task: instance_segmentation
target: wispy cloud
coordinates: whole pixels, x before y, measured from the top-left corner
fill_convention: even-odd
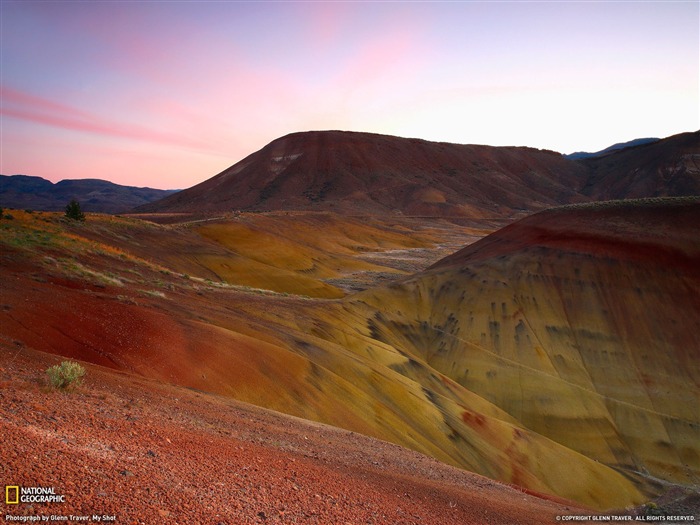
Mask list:
[[[2,85],[0,89],[0,115],[71,131],[84,133],[101,135],[137,141],[144,141],[167,145],[190,148],[196,150],[209,150],[209,144],[203,140],[143,125],[115,121],[92,112],[85,111],[78,108]]]

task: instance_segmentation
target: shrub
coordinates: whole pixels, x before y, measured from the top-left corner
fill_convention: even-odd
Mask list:
[[[65,209],[65,216],[70,219],[80,221],[85,221],[85,216],[80,207],[80,205],[76,199],[72,199]]]
[[[666,514],[655,502],[649,502],[645,504],[643,511],[643,516],[649,517],[658,516],[666,516]]]
[[[47,369],[46,372],[49,378],[49,382],[51,386],[57,389],[65,390],[71,387],[78,386],[82,381],[83,376],[86,374],[84,367],[77,363],[72,361],[64,361],[59,365],[55,365]]]

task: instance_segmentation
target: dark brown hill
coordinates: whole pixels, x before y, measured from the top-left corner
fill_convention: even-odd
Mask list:
[[[594,200],[700,195],[700,132],[688,133],[590,158],[574,160],[555,152],[523,147],[499,147],[443,143],[367,133],[335,131],[296,132],[276,140],[215,176],[191,188],[135,209],[139,212],[215,213],[236,210],[328,210],[348,214],[374,214],[401,213],[406,215],[473,218],[507,217],[552,206]]]
[[[331,210],[343,213],[380,214],[399,212],[409,215],[476,217],[507,216],[522,210],[529,211],[558,204],[589,200],[578,192],[586,181],[587,169],[555,152],[521,147],[498,147],[442,143],[366,133],[334,131],[314,131],[291,134],[278,139],[207,181],[157,202],[139,207],[139,212],[218,212],[234,210]]]
[[[628,148],[609,154],[579,161],[590,173],[588,180],[583,190],[584,194],[596,200],[628,199],[667,196],[681,196],[700,195],[700,131],[679,134],[654,143]]]

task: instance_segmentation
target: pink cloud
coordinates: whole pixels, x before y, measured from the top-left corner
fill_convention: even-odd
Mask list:
[[[107,119],[102,116],[5,86],[0,86],[0,96],[2,103],[0,110],[0,114],[22,120],[72,131],[122,138],[138,141],[144,141],[190,148],[198,150],[207,150],[209,146],[206,142],[179,134],[160,130],[141,125],[117,122]]]
[[[413,44],[415,38],[409,31],[396,31],[390,34],[378,37],[362,46],[346,66],[342,73],[340,80],[345,82],[349,85],[362,85],[382,77],[391,75],[399,67],[412,62],[411,55],[417,52]]]
[[[312,6],[314,7],[308,11],[309,17],[312,22],[307,26],[308,35],[312,40],[317,49],[326,49],[334,44],[343,34],[345,30],[354,18],[351,4],[331,3],[327,3],[321,2]]]

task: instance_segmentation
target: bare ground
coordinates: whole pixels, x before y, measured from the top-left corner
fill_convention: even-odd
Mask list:
[[[3,443],[0,475],[5,485],[52,487],[66,502],[6,505],[1,516],[113,515],[118,523],[196,523],[449,524],[509,523],[514,524],[554,523],[557,515],[585,512],[568,502],[548,500],[443,464],[420,454],[358,434],[268,411],[226,398],[166,385],[88,364],[86,382],[71,393],[56,392],[46,387],[44,370],[59,358],[4,341],[0,343],[0,437]]]

